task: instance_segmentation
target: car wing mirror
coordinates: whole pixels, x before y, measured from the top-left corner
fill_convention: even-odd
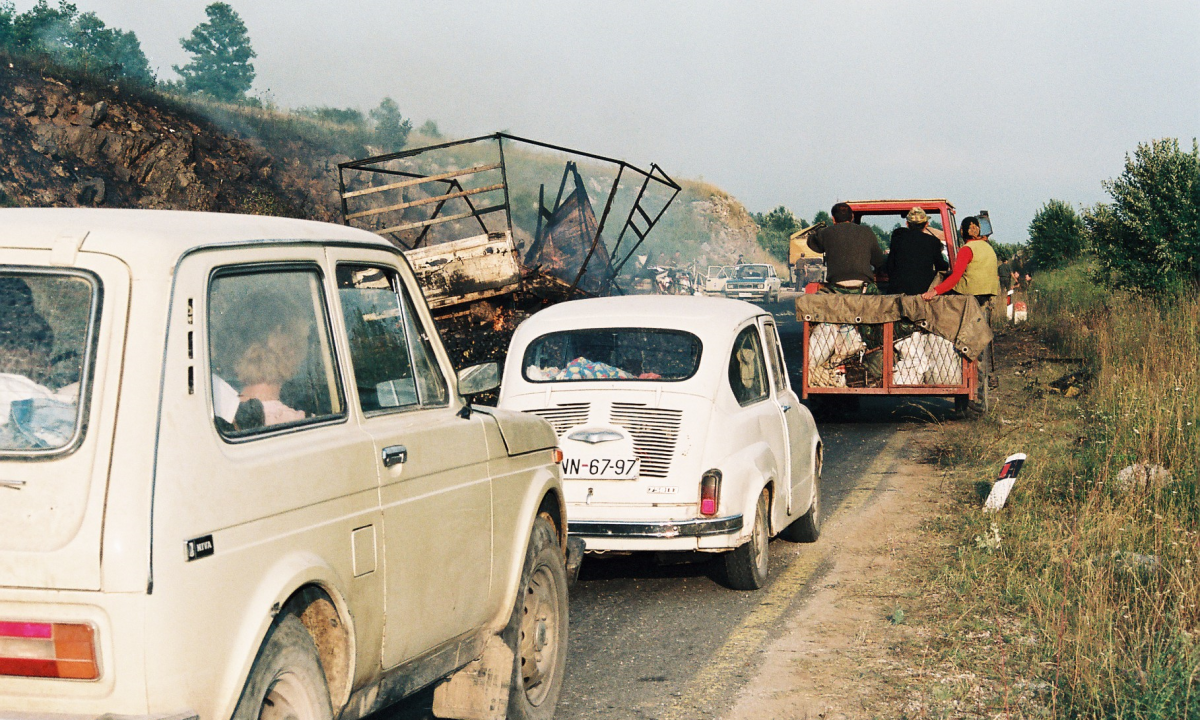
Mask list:
[[[984,237],[989,237],[993,232],[988,213],[986,210],[981,210],[977,216],[980,228],[980,235]]]
[[[500,384],[500,371],[498,363],[490,362],[469,367],[457,372],[459,395],[467,397],[498,388]]]

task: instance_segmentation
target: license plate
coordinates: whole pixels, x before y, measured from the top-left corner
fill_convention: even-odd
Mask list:
[[[640,459],[636,458],[564,458],[562,462],[563,477],[574,479],[614,479],[618,480],[635,479],[640,475]]]
[[[758,293],[748,292],[741,292],[743,293],[739,293],[739,297],[752,297]]]

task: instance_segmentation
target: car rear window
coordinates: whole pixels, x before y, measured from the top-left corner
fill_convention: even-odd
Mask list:
[[[702,347],[700,339],[693,334],[681,331],[638,328],[608,328],[604,329],[585,329],[552,333],[540,337],[528,346],[523,359],[524,378],[532,382],[550,382],[595,380],[612,381],[628,380],[681,381],[690,378],[698,368]]]
[[[87,398],[89,369],[91,364],[93,327],[98,309],[98,281],[86,276],[59,272],[0,271],[0,454],[41,454],[58,452],[73,446],[83,435],[83,411]]]

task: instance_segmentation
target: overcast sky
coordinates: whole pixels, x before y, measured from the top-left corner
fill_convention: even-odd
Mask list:
[[[714,182],[757,212],[783,205],[808,218],[840,199],[947,196],[962,211],[990,210],[999,241],[1024,242],[1032,215],[1050,197],[1084,205],[1106,199],[1100,181],[1117,176],[1137,143],[1163,137],[1178,137],[1187,148],[1200,133],[1200,2],[1196,0],[950,0],[789,2],[609,0],[594,2],[229,0],[245,21],[257,54],[255,90],[284,106],[327,105],[368,109],[390,95],[416,124],[434,118],[447,135],[470,136],[500,130],[623,158],[641,167],[657,161],[669,174]],[[108,25],[135,31],[159,78],[176,78],[170,66],[188,61],[178,41],[204,19],[205,0],[74,0],[81,11],[94,10]],[[17,10],[26,10],[33,0],[16,0]]]

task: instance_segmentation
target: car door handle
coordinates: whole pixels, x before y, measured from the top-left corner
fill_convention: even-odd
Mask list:
[[[791,405],[786,403],[782,403],[781,405],[781,409],[785,412],[789,411],[793,407]]]
[[[394,445],[392,446],[384,447],[381,452],[381,458],[385,467],[391,467],[398,464],[402,464],[406,462],[408,457],[408,452],[406,447],[402,445]]]

